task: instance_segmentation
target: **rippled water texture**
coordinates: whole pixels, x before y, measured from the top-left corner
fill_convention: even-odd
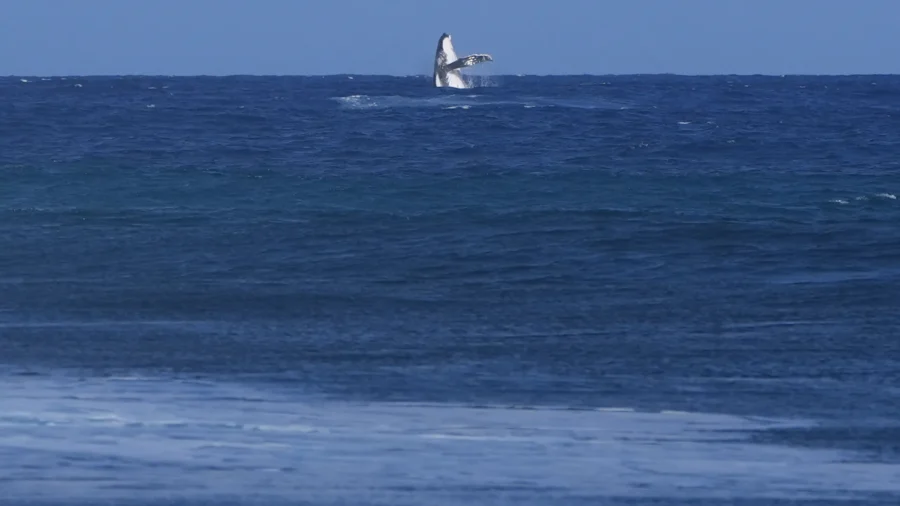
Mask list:
[[[99,501],[142,504],[795,504],[897,504],[900,500],[900,344],[900,201],[900,78],[888,76],[804,77],[694,77],[660,76],[485,77],[467,90],[433,89],[425,77],[25,77],[0,80],[0,504],[95,504]]]

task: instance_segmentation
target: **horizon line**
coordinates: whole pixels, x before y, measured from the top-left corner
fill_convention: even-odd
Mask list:
[[[468,74],[473,77],[653,77],[660,76],[683,77],[857,77],[866,76],[891,77],[900,75],[895,73],[732,73],[688,73],[666,72],[635,72],[633,73],[604,73],[600,74],[588,73],[517,73],[495,74]],[[164,77],[168,78],[179,77],[212,77],[217,78],[250,77],[294,77],[315,78],[338,77],[391,77],[400,78],[421,77],[428,78],[431,74],[377,74],[355,73],[301,74],[276,74],[234,73],[212,74],[203,73],[193,74],[139,73],[127,73],[115,74],[100,73],[96,74],[2,74],[0,78],[24,78],[28,77],[45,78],[151,77]]]

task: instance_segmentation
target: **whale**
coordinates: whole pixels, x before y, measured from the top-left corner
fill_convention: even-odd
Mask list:
[[[435,55],[433,81],[435,87],[464,88],[468,87],[459,69],[494,60],[491,55],[481,53],[468,55],[461,58],[458,57],[453,46],[451,35],[448,33],[443,33],[438,42]]]

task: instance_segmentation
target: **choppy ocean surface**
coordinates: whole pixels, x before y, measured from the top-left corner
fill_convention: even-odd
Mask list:
[[[0,504],[656,505],[900,504],[900,83],[900,76],[691,77],[659,76],[484,77],[467,90],[431,89],[427,77],[24,77],[0,78]]]

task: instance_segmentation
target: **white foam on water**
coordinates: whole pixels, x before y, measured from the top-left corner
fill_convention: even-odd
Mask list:
[[[884,192],[872,194],[871,196],[867,195],[859,195],[852,198],[852,200],[859,202],[865,202],[873,200],[896,200],[897,198],[895,194]],[[828,200],[831,203],[844,204],[848,204],[851,202],[846,198],[836,198]]]
[[[473,500],[495,504],[554,503],[577,497],[765,498],[835,497],[853,493],[900,492],[900,466],[851,461],[842,452],[750,443],[743,432],[767,428],[805,426],[807,422],[685,412],[639,412],[626,407],[586,410],[555,408],[412,403],[356,403],[332,401],[305,395],[224,383],[179,381],[163,378],[73,379],[5,376],[0,397],[0,474],[5,500],[92,500],[236,497],[264,494],[272,499],[364,503],[375,497],[388,504],[471,504]]]
[[[354,110],[373,109],[416,108],[427,108],[438,107],[446,109],[457,108],[488,107],[545,108],[557,108],[621,110],[629,108],[619,103],[593,97],[576,99],[566,99],[535,97],[529,97],[502,99],[494,98],[488,95],[464,94],[450,92],[428,97],[408,97],[393,95],[374,96],[370,95],[352,95],[332,98],[341,108]]]

